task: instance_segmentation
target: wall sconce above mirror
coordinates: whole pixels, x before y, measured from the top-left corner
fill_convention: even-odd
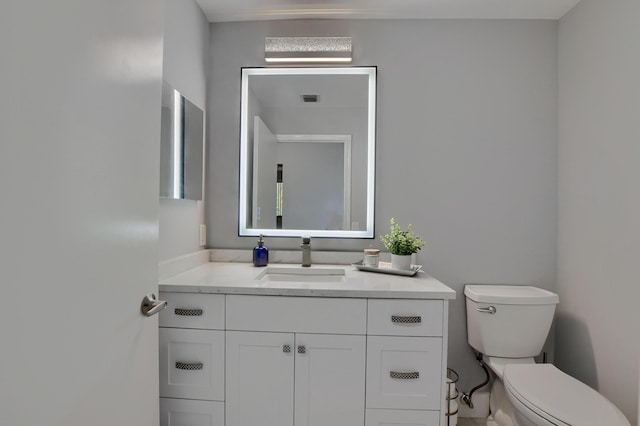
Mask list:
[[[242,69],[241,102],[239,236],[301,236],[343,238],[374,238],[375,129],[376,125],[376,67],[351,67],[347,68],[246,68]]]
[[[204,112],[164,81],[162,95],[161,122],[161,150],[160,173],[160,197],[178,199],[203,200],[204,140]]]
[[[268,63],[339,63],[346,64],[352,61],[352,37],[265,37],[265,61]]]

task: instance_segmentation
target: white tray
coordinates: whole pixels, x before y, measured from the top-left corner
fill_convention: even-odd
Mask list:
[[[390,262],[379,262],[379,266],[375,267],[364,265],[364,260],[359,262],[351,264],[359,270],[364,271],[381,273],[397,275],[406,276],[413,276],[422,269],[422,265],[411,265],[411,270],[405,270],[393,269]]]

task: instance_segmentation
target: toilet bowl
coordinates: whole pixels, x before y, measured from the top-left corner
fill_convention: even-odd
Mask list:
[[[552,322],[556,304],[560,301],[555,293],[534,287],[520,286],[467,285],[464,291],[466,299],[468,344],[483,356],[484,361],[494,374],[490,398],[490,416],[487,420],[487,426],[630,426],[629,422],[619,410],[603,396],[591,388],[549,364],[536,364],[533,357],[541,352]]]
[[[519,426],[545,426],[549,425],[572,426],[592,425],[629,426],[629,422],[617,407],[596,391],[550,364],[510,364],[505,366],[503,380],[507,397],[514,407],[515,424]]]

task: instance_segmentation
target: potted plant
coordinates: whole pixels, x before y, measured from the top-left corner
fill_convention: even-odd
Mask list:
[[[411,255],[415,253],[425,246],[425,242],[418,236],[414,235],[409,224],[407,228],[403,229],[396,223],[394,218],[390,219],[391,228],[391,233],[379,237],[381,241],[391,254],[393,269],[411,270]]]

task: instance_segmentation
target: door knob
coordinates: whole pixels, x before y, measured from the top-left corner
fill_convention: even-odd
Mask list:
[[[151,293],[145,296],[142,301],[141,306],[141,311],[144,316],[150,317],[164,309],[167,305],[167,301],[161,301],[156,298],[155,294]]]

